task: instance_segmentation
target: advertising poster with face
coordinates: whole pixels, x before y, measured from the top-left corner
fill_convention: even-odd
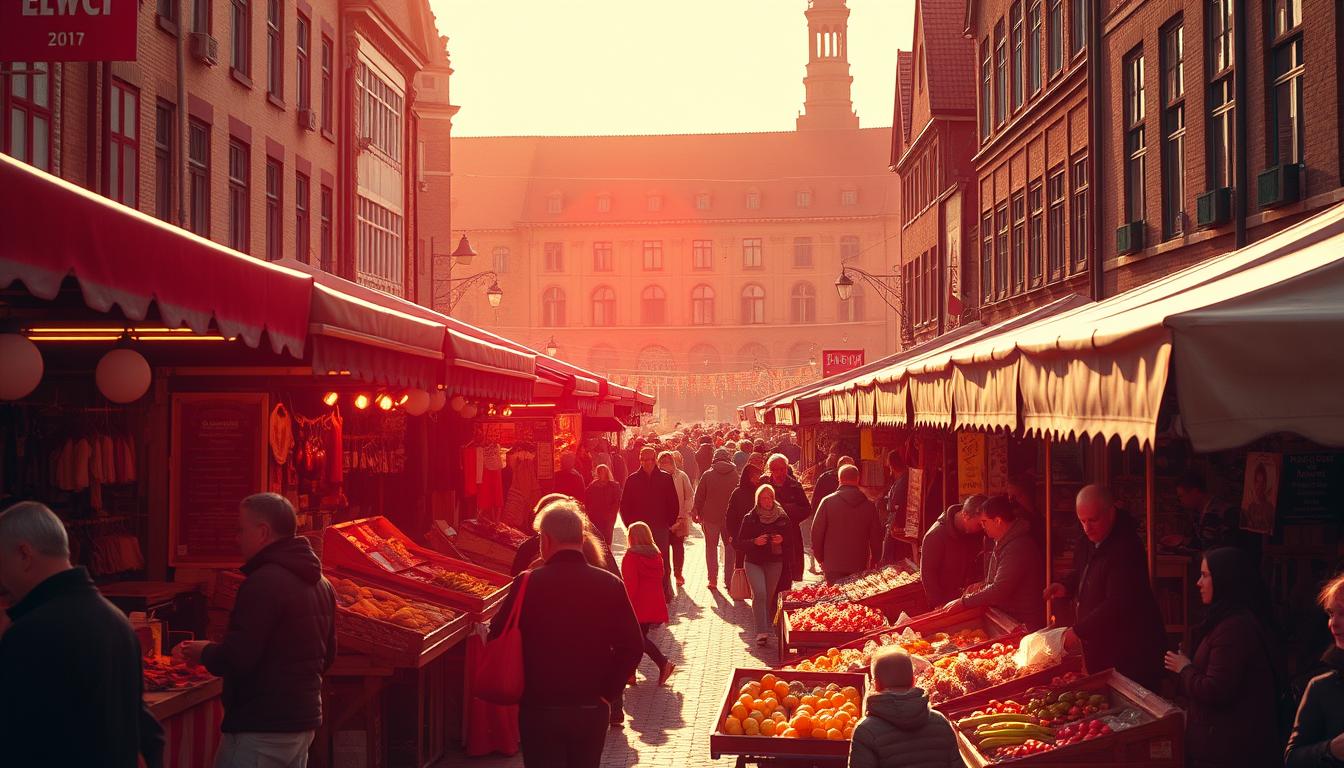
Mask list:
[[[1282,455],[1278,453],[1260,452],[1249,452],[1247,456],[1242,504],[1241,527],[1245,530],[1268,535],[1273,532],[1282,467]]]

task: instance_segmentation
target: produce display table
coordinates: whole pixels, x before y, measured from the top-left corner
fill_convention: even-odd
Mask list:
[[[804,608],[781,610],[778,625],[778,646],[781,657],[793,654],[805,654],[817,649],[826,649],[848,643],[864,636],[864,632],[850,631],[800,630],[795,627],[793,615]],[[890,629],[884,626],[881,631]]]
[[[908,630],[918,634],[921,640],[906,647],[907,652],[932,660],[957,651],[978,650],[998,642],[1017,642],[1025,633],[1025,627],[997,609],[985,607],[961,608],[951,610],[942,609],[918,616],[906,622],[873,632],[832,647],[842,652],[838,661],[843,667],[837,669],[832,661],[829,671],[847,671],[866,672],[871,649],[899,643],[895,640]],[[789,659],[783,666],[795,667],[802,661],[816,662],[827,653]],[[969,636],[973,638],[984,637],[974,642],[952,643],[952,638]],[[949,638],[940,645],[933,646],[931,640],[941,634]]]
[[[219,742],[219,727],[224,717],[220,697],[222,690],[222,679],[215,678],[186,690],[144,693],[144,698],[149,710],[163,727],[165,734],[165,768],[195,768],[212,765]]]
[[[531,536],[499,522],[469,520],[461,520],[456,526],[450,526],[444,521],[438,521],[430,530],[426,540],[431,548],[441,553],[468,561],[503,574],[509,574],[519,546]]]
[[[941,708],[955,725],[960,749],[967,765],[976,768],[999,764],[1017,766],[1087,766],[1091,768],[1117,768],[1134,765],[1179,768],[1184,765],[1184,713],[1170,703],[1112,669],[1059,686],[1042,685],[1036,680],[1024,679],[998,687],[992,697],[1012,705],[1022,705],[1036,714],[1005,715],[974,717],[989,700],[984,691],[972,701],[965,699],[954,708]],[[1003,717],[1035,724],[1030,733],[1046,736],[1036,744],[1024,746],[1022,756],[1004,755],[998,751],[1016,749],[1016,745],[1002,743],[1021,740],[1021,735],[998,736],[1017,729],[983,721]],[[1062,693],[1068,701],[1051,709],[1033,708],[1031,702],[1058,702]],[[1081,712],[1078,702],[1087,703],[1087,712]],[[1060,717],[1051,716],[1068,711]]]
[[[847,738],[793,738],[777,735],[748,735],[744,733],[728,733],[725,724],[734,714],[734,706],[741,706],[739,692],[745,683],[777,676],[783,682],[800,684],[807,691],[833,684],[839,689],[850,688],[857,692],[855,709],[849,720],[851,726],[863,718],[862,705],[865,697],[866,675],[834,673],[776,672],[769,670],[735,668],[731,674],[720,712],[710,739],[710,756],[716,760],[727,754],[739,755],[738,765],[777,760],[788,761],[787,765],[818,766],[843,766],[847,761],[850,743]],[[805,701],[808,693],[792,694]]]
[[[1081,656],[1071,655],[1063,658],[1060,663],[1018,676],[999,684],[987,686],[963,695],[938,701],[931,697],[932,707],[945,713],[975,708],[992,699],[1003,698],[1008,690],[1013,690],[1020,686],[1030,688],[1048,685],[1055,677],[1081,673],[1083,669],[1083,660]]]

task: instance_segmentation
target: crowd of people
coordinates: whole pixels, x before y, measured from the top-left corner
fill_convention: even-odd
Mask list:
[[[489,631],[498,638],[516,605],[525,681],[517,720],[525,766],[598,766],[608,729],[624,724],[624,689],[637,683],[636,667],[647,655],[657,667],[656,685],[666,685],[678,667],[651,632],[673,617],[675,593],[684,587],[685,538],[700,525],[708,587],[751,602],[756,645],[768,645],[777,595],[802,579],[809,561],[831,583],[899,557],[907,474],[902,457],[888,458],[887,492],[875,501],[862,489],[855,459],[831,452],[816,467],[800,468],[801,449],[787,432],[773,439],[720,425],[634,439],[624,451],[598,440],[563,458],[554,491],[535,503],[532,536],[519,548],[511,570],[516,577]],[[1186,713],[1185,753],[1192,768],[1344,766],[1344,575],[1332,579],[1318,595],[1334,642],[1300,700],[1292,700],[1274,651],[1273,621],[1254,552],[1230,536],[1227,511],[1212,504],[1196,479],[1183,480],[1182,504],[1202,511],[1193,543],[1200,553],[1199,597],[1206,610],[1188,649],[1170,649],[1147,572],[1146,555],[1137,527],[1104,486],[1088,485],[1073,500],[1081,533],[1070,571],[1046,586],[1037,519],[1022,484],[999,496],[974,495],[948,508],[924,534],[920,549],[922,583],[931,606],[996,608],[1033,630],[1058,622],[1065,647],[1082,654],[1088,670],[1113,668],[1151,690],[1175,692]],[[0,738],[7,765],[162,766],[164,732],[144,705],[140,645],[124,615],[100,595],[85,569],[70,565],[68,537],[59,519],[42,504],[24,502],[0,513],[0,593],[12,606],[0,618],[0,687],[25,694],[0,696]],[[335,595],[286,498],[262,492],[240,502],[238,533],[245,577],[222,639],[180,643],[173,653],[224,678],[222,739],[215,766],[303,766],[322,717],[322,680],[336,655]],[[853,732],[850,766],[962,766],[952,727],[915,684],[916,663],[895,646],[873,654],[867,715]],[[618,563],[612,548],[617,519],[624,525],[626,546]],[[813,474],[811,498],[798,478]]]

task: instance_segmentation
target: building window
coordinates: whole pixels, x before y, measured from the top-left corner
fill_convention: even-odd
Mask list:
[[[810,267],[813,265],[812,242],[812,237],[795,237],[793,247],[793,267]]]
[[[600,213],[608,213],[611,209],[611,196],[604,194],[598,196],[596,200],[596,210]]]
[[[333,267],[333,233],[334,195],[331,187],[323,185],[320,192],[320,243],[319,266],[325,271],[331,271]]]
[[[1086,264],[1090,246],[1089,237],[1089,178],[1087,156],[1083,155],[1072,159],[1072,182],[1073,196],[1072,200],[1073,242],[1072,248],[1074,272],[1080,271]]]
[[[1001,127],[1006,121],[1008,111],[1007,106],[1008,58],[1008,44],[1005,34],[1004,22],[1001,18],[995,28],[996,63],[995,72],[995,89],[994,100],[996,125]]]
[[[209,179],[210,165],[210,126],[195,119],[188,119],[188,168],[190,199],[189,227],[191,231],[204,237],[210,237],[210,183]]]
[[[155,215],[163,221],[171,221],[173,208],[174,139],[176,122],[175,117],[175,110],[172,104],[159,100],[155,106]]]
[[[938,270],[938,253],[937,246],[932,246],[925,258],[924,285],[925,298],[924,303],[925,319],[926,323],[932,323],[936,320],[938,312],[937,282]]]
[[[334,54],[332,41],[324,35],[321,41],[321,122],[322,130],[329,133],[333,131],[333,100],[334,96],[333,83],[333,64]]]
[[[596,272],[608,272],[613,271],[614,267],[613,254],[613,244],[609,241],[599,241],[593,243],[593,270]]]
[[[209,32],[211,28],[211,15],[212,5],[211,0],[192,0],[193,12],[192,27],[191,31],[204,34]],[[170,3],[175,6],[175,0],[169,0]]]
[[[1070,57],[1075,57],[1085,49],[1086,45],[1088,6],[1091,0],[1071,0],[1070,15]]]
[[[1009,277],[1010,263],[1009,242],[1010,232],[1009,211],[1007,205],[1000,205],[995,212],[996,241],[995,248],[995,294],[1000,299],[1006,297],[1009,291]]]
[[[558,287],[550,287],[543,292],[542,299],[542,327],[563,327],[566,323],[565,293]]]
[[[231,31],[232,35],[231,68],[246,77],[250,78],[251,72],[251,0],[232,0],[231,9]]]
[[[839,256],[842,264],[857,261],[860,254],[860,241],[858,236],[850,235],[845,235],[840,238],[839,247]]]
[[[648,211],[655,212],[662,210],[663,200],[662,195],[649,195],[646,200],[646,206]]]
[[[1020,1],[1011,6],[1010,19],[1012,54],[1012,104],[1014,110],[1020,108],[1024,102],[1025,56],[1024,43],[1024,23],[1022,6]]]
[[[981,86],[980,99],[980,131],[982,143],[991,135],[993,123],[992,102],[992,63],[989,38],[987,37],[981,44],[980,69]],[[910,195],[903,196],[908,199]],[[906,216],[908,221],[911,216]]]
[[[249,234],[250,212],[249,196],[250,162],[250,150],[248,145],[236,139],[231,138],[229,144],[229,245],[239,251],[250,252],[250,238]]]
[[[1064,169],[1060,168],[1051,173],[1047,181],[1048,213],[1047,229],[1048,279],[1057,280],[1063,276],[1065,252],[1065,196]]]
[[[1026,51],[1026,57],[1027,85],[1029,94],[1034,97],[1040,90],[1042,85],[1041,70],[1041,47],[1042,23],[1041,0],[1032,0],[1028,14],[1028,33]]]
[[[900,321],[909,324],[911,328],[916,328],[920,325],[921,313],[918,305],[921,294],[917,287],[918,273],[918,261],[920,257],[916,256],[902,266],[900,279],[902,288],[901,303],[904,314]]]
[[[1211,74],[1216,76],[1234,65],[1233,0],[1211,0],[1208,6],[1208,26],[1210,39],[1209,50],[1209,61]]]
[[[310,21],[300,13],[297,17],[296,30],[296,59],[297,99],[298,108],[302,110],[311,109],[311,68],[310,63],[311,29]]]
[[[644,270],[649,271],[662,270],[664,267],[663,252],[663,242],[660,240],[645,240],[642,245],[643,257],[643,266]]]
[[[559,194],[553,194],[547,197],[547,210],[548,214],[558,214],[562,212],[563,206],[563,197]]]
[[[403,229],[403,219],[400,214],[359,194],[356,201],[357,206],[356,231],[358,243],[356,269],[359,282],[390,294],[398,295],[404,291],[405,285],[404,275],[405,255],[402,247]]]
[[[1012,196],[1011,203],[1012,229],[1011,254],[1011,289],[1013,293],[1021,293],[1025,286],[1026,207],[1024,194],[1020,192]]]
[[[362,137],[369,140],[369,144],[395,163],[400,163],[402,158],[402,119],[403,99],[402,92],[364,62],[360,60],[356,73],[356,89],[361,104],[359,126]]]
[[[1145,122],[1146,112],[1145,59],[1140,49],[1126,57],[1124,65],[1124,107],[1126,164],[1125,169],[1125,222],[1139,222],[1145,220],[1146,132]]]
[[[812,194],[810,190],[798,190],[796,193],[796,207],[802,209],[808,208],[811,206]]]
[[[156,4],[156,13],[162,20],[170,23],[175,24],[179,21],[177,17],[177,0],[158,0]]]
[[[1303,78],[1304,72],[1301,0],[1274,0],[1273,22],[1274,41],[1272,55],[1273,100],[1271,109],[1273,122],[1271,131],[1274,138],[1274,165],[1301,164],[1304,158],[1303,145],[1304,132],[1303,117]]]
[[[796,324],[803,323],[812,323],[816,321],[816,289],[809,283],[797,283],[791,291],[790,310],[791,322]]]
[[[758,269],[763,267],[763,247],[761,238],[747,238],[742,241],[743,247],[743,267],[747,269]]]
[[[609,286],[600,286],[592,293],[592,325],[598,327],[610,327],[616,325],[616,292]]]
[[[993,300],[993,224],[991,211],[987,211],[982,214],[980,230],[981,238],[980,278],[982,299],[985,303]]]
[[[1163,150],[1162,155],[1163,237],[1168,238],[1181,234],[1184,230],[1184,199],[1185,129],[1183,51],[1183,21],[1178,19],[1162,31],[1162,134]]]
[[[43,62],[14,62],[9,67],[15,73],[6,78],[0,76],[0,87],[8,81],[7,98],[2,100],[8,107],[7,115],[0,114],[0,127],[7,127],[5,152],[16,159],[47,171],[52,169],[50,64]]]
[[[1042,282],[1043,270],[1043,233],[1044,223],[1043,192],[1041,183],[1037,181],[1032,184],[1028,191],[1028,207],[1029,211],[1027,252],[1028,274],[1028,285],[1032,288],[1039,286]]]
[[[756,210],[760,208],[761,204],[761,197],[760,193],[756,191],[752,191],[747,193],[745,200],[745,207],[750,210]]]
[[[267,29],[268,87],[269,95],[277,100],[283,101],[283,7],[282,0],[268,0]]]
[[[655,285],[651,285],[642,290],[640,299],[641,309],[641,323],[645,325],[663,325],[667,322],[666,304],[666,293],[662,287]]]
[[[708,270],[713,268],[713,249],[712,240],[704,239],[697,239],[692,242],[693,258],[693,268],[699,270]]]
[[[543,252],[544,270],[547,272],[560,272],[564,270],[564,261],[563,244],[560,242],[545,242],[543,245]]]
[[[283,176],[283,167],[280,162],[272,158],[266,158],[266,239],[267,259],[274,261],[283,257],[282,194]]]
[[[715,293],[712,287],[701,283],[693,288],[691,297],[692,319],[692,325],[714,325],[714,311]]]
[[[705,193],[700,193],[695,196],[695,206],[697,210],[709,210],[711,207],[711,198],[709,194]]]
[[[1233,0],[1212,0],[1209,6],[1209,110],[1208,123],[1209,179],[1211,187],[1233,187],[1236,183],[1234,165],[1236,147],[1234,79]]]
[[[308,177],[296,172],[295,181],[295,223],[296,227],[295,250],[295,258],[305,263],[311,263],[310,244],[310,181]]]
[[[752,284],[744,287],[741,293],[741,316],[742,324],[746,325],[763,324],[765,320],[765,290],[759,285]]]
[[[1048,4],[1047,33],[1048,37],[1047,46],[1048,71],[1051,78],[1063,68],[1063,0],[1047,0]]]
[[[857,205],[858,201],[858,189],[843,189],[841,192],[841,205],[845,207],[852,207]]]
[[[838,300],[837,317],[839,322],[861,322],[866,319],[865,300],[862,282],[856,282],[853,286],[848,300]]]
[[[510,248],[506,246],[497,246],[492,249],[492,261],[493,271],[499,274],[505,274],[509,272]]]
[[[110,144],[107,150],[108,176],[105,189],[108,196],[129,206],[136,207],[138,199],[139,165],[139,93],[135,88],[115,78],[111,84],[109,119]]]

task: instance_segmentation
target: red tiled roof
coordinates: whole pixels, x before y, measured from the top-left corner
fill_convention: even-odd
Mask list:
[[[974,112],[976,107],[976,69],[974,41],[964,37],[966,0],[919,0],[919,6],[916,12],[920,20],[925,49],[925,63],[931,112]]]
[[[453,221],[472,228],[507,228],[522,220],[539,224],[602,221],[670,221],[784,217],[871,216],[892,211],[894,190],[890,173],[891,128],[849,130],[721,134],[453,138],[454,184]],[[796,208],[795,191],[804,189],[812,191],[812,205],[804,211]],[[857,205],[842,206],[840,190],[850,187],[859,189]],[[745,210],[745,195],[753,189],[761,194],[760,209]],[[562,213],[550,214],[547,203],[555,193],[562,197]],[[660,211],[648,211],[647,199],[651,194],[663,197]],[[597,212],[596,199],[610,194],[610,212]],[[710,208],[696,209],[696,194],[710,194]]]

